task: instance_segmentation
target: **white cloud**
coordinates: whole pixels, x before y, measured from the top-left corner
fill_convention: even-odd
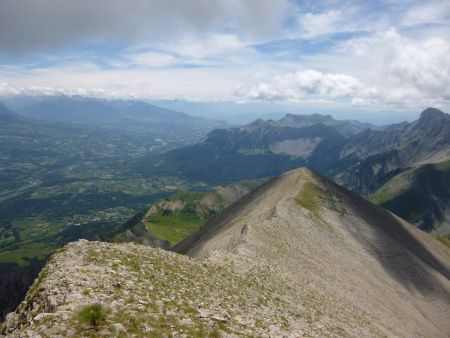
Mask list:
[[[298,100],[298,92],[291,88],[287,85],[283,85],[279,86],[271,84],[265,83],[259,83],[255,85],[248,88],[241,84],[237,86],[235,93],[238,98],[241,98],[255,100],[282,101],[294,101]]]
[[[303,37],[311,38],[332,33],[334,34],[344,28],[341,25],[338,29],[339,23],[342,23],[342,12],[339,10],[329,10],[329,11],[317,13],[306,13],[300,16],[298,20],[299,27]]]
[[[18,89],[12,86],[5,82],[1,82],[0,85],[0,96],[1,96],[19,95],[23,93]]]
[[[106,92],[102,89],[96,89],[74,88],[69,89],[65,88],[59,88],[43,86],[16,87],[4,82],[0,83],[0,96],[13,96],[17,95],[38,96],[68,95],[69,96],[75,95],[82,96],[93,96],[98,97],[107,96],[111,96],[111,94]]]
[[[323,72],[311,69],[293,72],[260,80],[256,83],[249,83],[241,85],[236,92],[237,96],[250,99],[265,100],[294,101],[306,100],[312,97],[339,100],[345,99],[354,106],[364,106],[375,105],[396,107],[420,107],[432,105],[440,105],[450,103],[450,42],[441,38],[412,39],[402,36],[394,29],[389,30],[366,38],[354,39],[346,42],[330,55],[323,55],[312,63],[317,67],[325,64],[335,68],[336,72]]]
[[[348,48],[344,48],[343,53],[350,53],[349,60],[353,57],[362,60],[369,71],[365,74],[366,80],[375,84],[379,89],[379,100],[391,104],[409,104],[449,100],[450,96],[450,52],[450,42],[441,38],[411,39],[400,35],[394,28],[386,32],[381,33],[369,38],[355,40],[347,44]]]
[[[181,40],[176,44],[171,43],[169,44],[162,44],[161,46],[164,50],[186,57],[193,59],[204,59],[210,57],[214,57],[235,52],[237,50],[241,50],[245,47],[246,43],[240,39],[236,35],[228,34],[212,34],[205,38],[188,38]]]
[[[236,69],[230,66],[217,68],[205,67],[173,67],[163,68],[142,66],[119,68],[110,68],[104,69],[94,65],[85,64],[72,65],[28,70],[15,68],[4,71],[0,66],[0,79],[11,87],[17,90],[22,94],[33,95],[46,95],[59,94],[116,97],[166,98],[170,99],[177,98],[182,99],[186,97],[203,100],[229,99],[239,79],[250,77],[255,70],[251,67],[247,69]]]
[[[435,1],[421,2],[415,6],[411,6],[405,13],[401,23],[405,26],[410,26],[426,24],[426,25],[433,24],[448,24],[450,17],[450,2],[447,0],[443,0],[439,1]]]
[[[309,96],[328,97],[334,98],[343,97],[350,97],[358,94],[363,88],[359,80],[344,74],[327,74],[309,69],[273,78],[271,82],[261,83],[248,87],[242,85],[237,88],[237,95],[251,99],[280,100],[300,100],[305,97]]]
[[[127,65],[134,65],[150,67],[165,67],[170,66],[175,64],[177,60],[174,56],[166,53],[155,52],[149,51],[145,51],[143,52],[128,54],[124,56]],[[125,65],[125,63],[120,63],[116,65]]]
[[[356,79],[344,74],[325,74],[312,70],[305,70],[307,71],[298,72],[293,75],[288,75],[284,80],[291,82],[298,88],[300,92],[312,95],[336,97],[341,96],[347,96],[353,94],[360,86],[360,82]]]

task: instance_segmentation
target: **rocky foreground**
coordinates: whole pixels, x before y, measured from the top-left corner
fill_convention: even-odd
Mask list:
[[[3,328],[3,334],[9,337],[88,336],[107,336],[128,335],[161,337],[165,336],[200,337],[235,335],[252,336],[285,335],[289,333],[289,321],[296,320],[296,314],[290,310],[289,303],[282,299],[284,289],[270,283],[270,277],[262,274],[238,273],[228,266],[216,264],[210,261],[201,261],[159,249],[155,249],[133,244],[112,244],[82,240],[68,245],[53,257],[33,285],[24,301],[16,312],[9,314]],[[85,305],[100,303],[105,310],[105,319],[96,327],[88,323],[79,322],[77,315]]]
[[[436,240],[377,206],[307,170],[303,169],[289,172],[268,182],[225,210],[208,223],[196,234],[177,245],[174,249],[189,256],[133,244],[113,244],[83,241],[72,243],[53,256],[16,312],[9,314],[0,332],[9,337],[124,336],[147,337],[249,337],[450,337],[450,251]]]

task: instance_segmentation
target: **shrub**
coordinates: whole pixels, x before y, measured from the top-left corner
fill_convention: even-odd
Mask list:
[[[80,323],[92,325],[93,327],[98,328],[98,327],[101,323],[105,321],[106,316],[105,311],[102,305],[103,304],[96,303],[84,306],[78,313],[77,318]]]

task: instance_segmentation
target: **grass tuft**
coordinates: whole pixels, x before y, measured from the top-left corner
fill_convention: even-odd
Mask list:
[[[79,323],[84,324],[88,324],[94,327],[94,328],[98,328],[106,319],[106,313],[103,305],[98,303],[93,303],[95,304],[86,305],[78,312],[77,317]]]

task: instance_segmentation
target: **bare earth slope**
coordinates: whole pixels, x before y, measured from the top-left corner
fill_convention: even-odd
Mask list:
[[[305,305],[306,312],[314,308],[315,327],[328,327],[333,322],[342,329],[342,333],[353,335],[372,335],[374,326],[379,334],[409,337],[417,336],[442,337],[450,335],[450,263],[449,251],[434,239],[383,209],[375,206],[346,190],[305,169],[290,171],[260,188],[240,204],[235,204],[219,217],[206,224],[202,233],[183,242],[174,249],[195,257],[221,262],[234,262],[236,269],[242,268],[240,262],[243,258],[254,261],[255,265],[275,267],[279,270],[277,278],[293,289],[298,302]],[[313,296],[316,300],[312,306],[309,302]]]
[[[191,257],[134,244],[113,244],[82,241],[70,244],[52,258],[16,312],[9,315],[2,332],[10,337],[47,336],[162,336],[167,335],[191,337],[252,336],[324,337],[329,336],[376,337],[446,337],[450,335],[450,252],[436,240],[386,211],[369,203],[346,190],[305,169],[287,172],[248,194],[205,224],[201,231],[177,245],[174,249]],[[105,309],[105,319],[96,329],[79,321],[76,312],[89,303],[101,303]]]

